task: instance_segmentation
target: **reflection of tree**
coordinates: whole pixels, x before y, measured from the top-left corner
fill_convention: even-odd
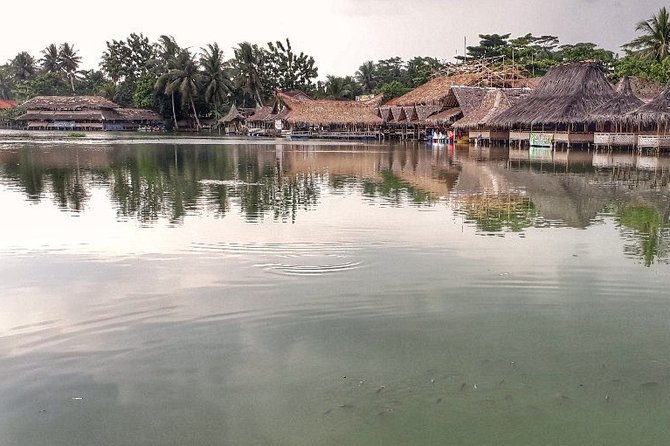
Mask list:
[[[370,197],[379,196],[385,198],[396,205],[400,205],[407,199],[416,204],[427,204],[431,202],[429,194],[423,190],[413,186],[408,182],[403,180],[391,171],[387,170],[381,170],[381,181],[363,180],[363,194]]]
[[[625,248],[625,253],[630,256],[641,258],[647,267],[651,266],[654,262],[667,261],[670,244],[669,242],[670,228],[668,228],[668,216],[664,215],[651,205],[638,204],[624,208],[619,217],[623,235],[628,242]]]
[[[519,232],[533,225],[538,217],[538,212],[534,205],[528,197],[515,194],[501,195],[480,194],[462,197],[457,200],[457,212],[463,213],[468,223],[474,223],[479,231],[486,232]]]
[[[31,201],[40,201],[46,194],[51,193],[55,202],[60,208],[80,211],[84,209],[89,196],[88,188],[93,178],[77,167],[76,162],[73,167],[56,167],[45,165],[33,151],[23,150],[18,153],[16,162],[6,164],[3,169],[3,175],[20,184]]]

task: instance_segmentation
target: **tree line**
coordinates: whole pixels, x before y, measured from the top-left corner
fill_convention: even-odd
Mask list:
[[[433,57],[417,57],[407,60],[397,57],[362,63],[355,73],[345,76],[327,75],[324,80],[318,80],[318,69],[312,56],[295,50],[288,39],[260,45],[248,42],[237,43],[228,59],[217,43],[210,43],[196,50],[183,47],[171,36],[163,35],[153,42],[142,34],[133,33],[124,39],[107,41],[98,70],[80,70],[81,58],[71,43],[48,44],[36,58],[24,50],[0,67],[0,99],[14,99],[20,102],[39,95],[101,95],[122,106],[146,108],[159,112],[176,128],[182,119],[191,119],[195,127],[200,127],[200,117],[219,118],[233,105],[251,108],[271,101],[276,90],[301,90],[316,98],[353,99],[358,95],[383,93],[385,101],[401,95],[448,69],[452,64]],[[557,36],[536,36],[529,34],[512,38],[510,34],[479,34],[479,44],[467,47],[465,55],[457,57],[455,64],[486,58],[497,64],[512,64],[530,77],[543,75],[551,66],[569,61],[596,60],[614,81],[625,75],[638,76],[660,83],[667,83],[670,78],[670,17],[665,6],[649,19],[640,21],[636,27],[639,36],[622,47],[622,57],[591,42],[561,45]]]

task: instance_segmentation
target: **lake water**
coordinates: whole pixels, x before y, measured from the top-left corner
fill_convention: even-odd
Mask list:
[[[670,229],[670,158],[601,152],[488,149],[418,144],[376,145],[219,140],[145,140],[36,141],[13,139],[0,143],[0,306],[0,445],[518,445],[660,445],[670,441]]]

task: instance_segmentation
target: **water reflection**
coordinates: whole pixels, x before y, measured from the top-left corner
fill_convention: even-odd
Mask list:
[[[301,213],[317,209],[324,194],[345,194],[349,190],[358,190],[365,197],[390,206],[434,206],[442,202],[483,233],[519,232],[531,227],[561,226],[586,228],[599,222],[603,215],[611,215],[619,222],[628,245],[626,255],[641,259],[646,266],[667,258],[668,201],[670,172],[670,158],[643,156],[627,153],[493,147],[485,148],[437,145],[354,145],[320,146],[285,144],[249,145],[242,144],[221,146],[192,144],[62,145],[10,147],[0,150],[0,181],[11,189],[22,191],[29,202],[51,200],[61,209],[79,213],[85,212],[95,189],[105,191],[109,196],[119,218],[152,224],[163,218],[172,224],[181,224],[188,215],[211,214],[221,217],[237,211],[247,222],[256,222],[266,218],[295,223]]]

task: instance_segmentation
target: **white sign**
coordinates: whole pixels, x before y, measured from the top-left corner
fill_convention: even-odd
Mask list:
[[[282,120],[278,120],[280,119],[276,120],[275,121],[275,129],[280,130],[282,130]]]

